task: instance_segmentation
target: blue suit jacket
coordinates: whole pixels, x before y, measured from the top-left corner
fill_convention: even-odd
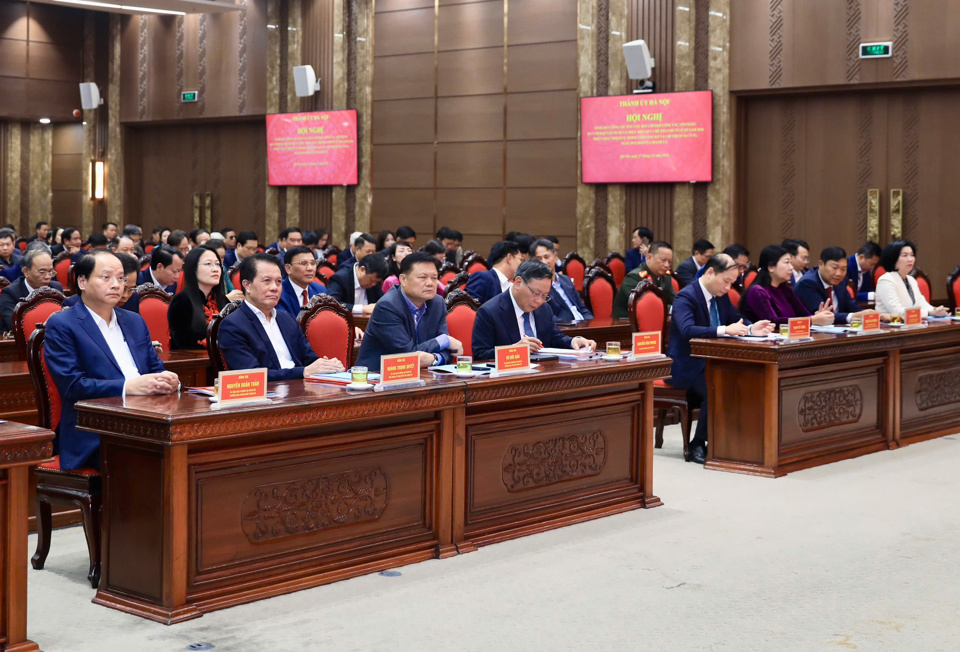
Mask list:
[[[45,357],[51,375],[62,398],[62,412],[58,429],[61,469],[72,469],[88,466],[99,468],[99,435],[78,430],[76,426],[77,419],[74,404],[81,400],[121,396],[125,380],[120,368],[89,311],[81,301],[72,308],[53,314],[46,323],[46,331],[44,343]],[[163,372],[164,368],[153,347],[148,329],[142,317],[129,311],[116,310],[115,315],[140,374]]]
[[[691,387],[699,376],[705,372],[705,359],[691,357],[690,340],[696,338],[717,338],[717,328],[710,325],[709,309],[699,282],[694,282],[680,290],[674,299],[668,347],[668,354],[673,360],[669,382],[672,386],[684,389]],[[729,325],[738,322],[742,317],[730,300],[727,294],[715,298],[721,325]],[[744,324],[750,324],[749,320],[744,319]]]
[[[794,287],[797,296],[812,314],[818,310],[821,303],[825,302],[831,294],[823,285],[819,276],[819,268],[815,267],[804,274]],[[836,316],[835,323],[846,323],[848,313],[855,313],[860,311],[859,306],[849,294],[845,284],[846,279],[833,289],[837,299],[835,308]]]
[[[422,351],[442,354],[446,349],[442,348],[437,340],[439,336],[448,334],[446,319],[446,309],[444,299],[438,295],[425,304],[426,310],[420,320],[418,328],[414,326],[413,316],[399,286],[393,286],[377,303],[372,313],[362,341],[356,364],[374,370],[379,370],[381,355]]]
[[[351,267],[358,261],[352,254],[350,256],[341,260],[338,256],[337,270],[344,269],[344,268]]]
[[[503,293],[502,292],[499,277],[495,270],[492,269],[471,274],[465,287],[466,292],[479,302],[481,305]]]
[[[476,314],[472,335],[472,350],[474,359],[487,360],[494,358],[494,347],[499,346],[516,344],[521,338],[519,326],[509,289],[492,300],[484,304]],[[559,348],[571,348],[572,337],[563,334],[555,324],[552,310],[547,304],[543,304],[532,313],[538,340],[542,342],[544,347]]]
[[[856,258],[856,253],[848,257],[848,265],[847,278],[849,283],[855,290],[857,294],[857,299],[861,301],[867,301],[869,298],[868,294],[875,291],[874,276],[872,271],[864,273],[862,282],[858,285],[858,277],[859,273]]]
[[[296,320],[284,311],[277,309],[275,318],[295,365],[292,369],[280,369],[280,363],[272,344],[258,318],[245,302],[240,307],[227,316],[221,323],[218,335],[218,343],[228,368],[232,370],[254,369],[264,367],[268,369],[268,382],[298,379],[303,379],[303,368],[313,362],[318,358]]]
[[[138,276],[138,285],[145,284],[153,284],[154,282],[151,273],[151,271],[148,267],[148,269],[141,271]],[[175,283],[168,286],[160,286],[166,291],[171,294],[176,294],[177,284]]]
[[[640,266],[644,262],[645,258],[637,248],[631,248],[626,253],[624,259],[627,273]]]
[[[224,258],[223,263],[225,270],[229,270],[237,261],[236,252],[236,248],[227,248]]]
[[[677,278],[681,285],[684,286],[690,285],[696,277],[698,270],[696,262],[692,257],[689,257],[679,264],[674,273],[674,277]],[[628,272],[630,271],[628,267]]]
[[[574,305],[580,313],[583,319],[593,319],[594,315],[586,308],[580,295],[576,290],[572,280],[568,277],[558,273],[557,278],[567,297]],[[556,321],[573,321],[575,318],[573,313],[559,294],[554,288],[551,292],[551,300],[549,305],[553,312]]]
[[[296,294],[289,278],[283,280],[282,285],[282,292],[280,300],[277,306],[277,310],[282,310],[290,314],[296,318],[301,309],[300,300]],[[306,288],[308,293],[308,300],[318,294],[327,294],[326,290],[319,282],[313,282]]]

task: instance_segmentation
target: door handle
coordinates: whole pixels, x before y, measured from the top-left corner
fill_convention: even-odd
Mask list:
[[[201,198],[199,192],[195,192],[193,195],[193,222],[194,230],[200,229],[201,218],[200,214],[201,208]]]
[[[212,224],[212,193],[208,192],[205,195],[205,205],[206,229],[209,233],[213,231]]]
[[[880,205],[881,197],[880,190],[875,188],[867,189],[867,241],[880,242]]]
[[[891,189],[890,194],[890,223],[891,241],[901,240],[903,236],[903,213],[904,209],[903,202],[903,189]]]

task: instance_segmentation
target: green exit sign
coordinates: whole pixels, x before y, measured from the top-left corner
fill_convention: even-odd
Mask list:
[[[181,102],[185,103],[198,101],[198,91],[186,91],[181,93]]]
[[[860,43],[860,58],[884,58],[892,56],[892,42],[877,42],[873,43]]]

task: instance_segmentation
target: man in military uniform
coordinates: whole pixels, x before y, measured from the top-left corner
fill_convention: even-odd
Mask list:
[[[675,294],[671,278],[671,269],[673,258],[673,251],[671,245],[662,241],[651,243],[644,263],[628,273],[615,296],[612,314],[613,318],[625,318],[629,316],[628,309],[628,303],[630,294],[643,279],[650,279],[664,292],[668,305],[672,304]]]

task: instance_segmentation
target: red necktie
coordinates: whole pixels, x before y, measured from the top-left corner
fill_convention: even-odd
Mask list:
[[[307,290],[303,290],[302,293],[302,305],[306,305],[308,301],[308,294]]]

